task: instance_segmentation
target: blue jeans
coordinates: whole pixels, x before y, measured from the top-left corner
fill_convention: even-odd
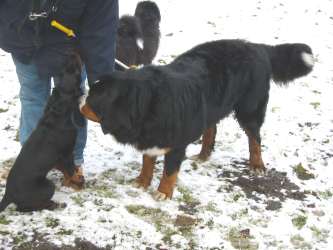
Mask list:
[[[46,103],[51,91],[51,77],[40,77],[38,73],[37,68],[34,64],[24,64],[20,62],[13,56],[13,60],[15,65],[18,78],[20,85],[20,93],[19,95],[21,103],[21,112],[19,137],[21,145],[23,145],[30,135],[36,126],[43,113]],[[87,126],[79,128],[74,151],[74,162],[76,166],[81,166],[84,162],[83,154],[87,139]],[[84,91],[85,85],[86,73],[83,69],[81,86]]]

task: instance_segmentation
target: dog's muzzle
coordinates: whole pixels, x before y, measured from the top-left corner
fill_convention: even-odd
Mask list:
[[[101,119],[100,119],[86,102],[87,96],[88,95],[84,95],[80,98],[79,105],[79,109],[82,115],[86,117],[89,120],[100,123]]]

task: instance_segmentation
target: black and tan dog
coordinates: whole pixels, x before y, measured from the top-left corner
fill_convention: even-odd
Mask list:
[[[134,16],[129,15],[125,15],[120,18],[117,32],[116,53],[116,58],[126,65],[129,66],[146,65],[151,64],[157,53],[160,39],[160,32],[159,25],[161,18],[159,9],[156,3],[149,1],[142,1],[137,4]],[[116,64],[116,70],[123,70],[120,66]]]
[[[157,199],[171,198],[179,169],[184,156],[187,145],[197,139],[204,133],[203,147],[210,150],[214,141],[217,122],[234,112],[237,120],[248,136],[250,156],[250,168],[258,172],[263,172],[265,168],[261,155],[261,146],[260,129],[263,123],[269,96],[270,80],[272,79],[279,84],[284,85],[296,78],[306,75],[313,69],[313,58],[311,48],[305,44],[285,44],[274,46],[252,43],[240,40],[220,40],[199,45],[181,55],[168,65],[162,66],[147,66],[140,69],[116,73],[101,78],[99,82],[90,89],[88,96],[82,104],[81,111],[87,118],[100,122],[104,133],[110,133],[121,143],[133,145],[143,153],[143,167],[137,181],[138,186],[147,188],[150,184],[152,178],[155,161],[158,155],[165,155],[163,175],[156,195]],[[201,153],[201,156],[207,158],[210,152]]]
[[[60,167],[65,174],[65,181],[70,181],[70,176],[74,176],[75,168],[73,158],[73,151],[77,134],[77,128],[73,120],[73,116],[74,112],[78,112],[79,98],[83,94],[80,87],[81,81],[81,63],[77,55],[70,55],[64,70],[59,77],[55,79],[57,86],[53,89],[52,94],[49,98],[43,115],[36,128],[23,146],[14,164],[9,173],[7,180],[5,194],[0,204],[0,211],[4,210],[11,202],[17,204],[17,210],[22,212],[56,208],[58,204],[51,200],[55,190],[54,184],[46,178],[47,173],[56,166]]]

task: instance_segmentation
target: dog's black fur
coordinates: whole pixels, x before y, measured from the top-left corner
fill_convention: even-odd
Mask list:
[[[140,48],[138,43],[141,42],[143,46],[143,36],[141,26],[138,18],[133,16],[125,15],[120,18],[117,32],[116,51],[116,58],[128,66],[141,64],[141,60],[142,48]],[[117,63],[114,67],[118,70],[123,70]]]
[[[161,20],[161,16],[160,11],[156,3],[149,1],[143,1],[138,3],[135,11],[135,15],[139,20],[140,24],[142,28],[143,35],[144,47],[142,53],[141,60],[140,64],[146,65],[151,64],[157,53],[159,45],[160,37],[160,30],[159,25]]]
[[[112,134],[119,142],[133,145],[140,150],[144,150],[155,147],[172,149],[166,154],[165,163],[165,169],[168,176],[177,172],[184,156],[187,145],[200,137],[206,129],[210,128],[232,112],[249,137],[253,139],[260,146],[260,128],[263,124],[269,95],[270,80],[273,79],[280,84],[286,85],[290,81],[307,74],[312,70],[312,65],[304,60],[304,52],[312,58],[311,48],[305,44],[285,44],[274,46],[252,43],[240,40],[220,40],[199,45],[181,55],[168,65],[162,66],[147,66],[137,70],[129,70],[102,77],[99,82],[90,89],[86,102],[100,119],[103,132]],[[255,168],[264,166],[251,166]]]
[[[146,65],[151,64],[157,53],[160,39],[160,33],[159,24],[161,20],[161,17],[159,9],[155,2],[148,1],[142,1],[137,4],[134,16],[126,15],[120,17],[117,35],[116,50],[116,58],[128,66],[137,65]],[[123,70],[120,66],[116,64],[116,70]],[[140,48],[138,42],[142,42],[143,48]]]
[[[16,203],[18,211],[24,212],[45,209],[51,209],[55,208],[57,204],[51,200],[55,190],[54,184],[46,178],[47,173],[57,165],[62,164],[70,175],[74,175],[74,170],[73,151],[76,139],[77,129],[73,121],[73,113],[78,111],[79,97],[83,94],[80,88],[81,80],[81,65],[79,60],[76,55],[71,55],[61,75],[57,77],[58,84],[61,85],[54,88],[46,106],[43,115],[36,128],[23,146],[14,164],[9,173],[7,181],[5,194],[0,204],[0,211],[2,211],[11,203]]]

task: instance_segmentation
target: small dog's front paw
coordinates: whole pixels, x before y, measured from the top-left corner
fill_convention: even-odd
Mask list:
[[[56,208],[63,209],[67,207],[67,204],[65,203],[58,203],[58,207]]]
[[[77,182],[70,179],[64,179],[62,183],[63,186],[71,188],[75,190],[76,191],[81,191],[84,187],[84,183],[85,183],[84,179],[82,182]]]
[[[251,166],[250,169],[251,173],[255,174],[253,175],[264,176],[266,173],[266,168],[263,166],[259,166],[255,167]]]
[[[44,209],[48,210],[52,210],[51,211],[58,209],[63,209],[67,207],[67,204],[62,202],[57,202],[51,201],[50,205]]]
[[[209,156],[207,156],[202,154],[198,154],[196,155],[190,156],[188,159],[199,162],[200,164],[200,162],[204,162],[208,160]]]
[[[85,180],[85,179],[83,175],[82,169],[81,167],[77,167],[74,172],[73,176],[65,175],[64,174],[63,186],[71,187],[72,188],[77,191],[79,191],[83,189],[84,188]]]

